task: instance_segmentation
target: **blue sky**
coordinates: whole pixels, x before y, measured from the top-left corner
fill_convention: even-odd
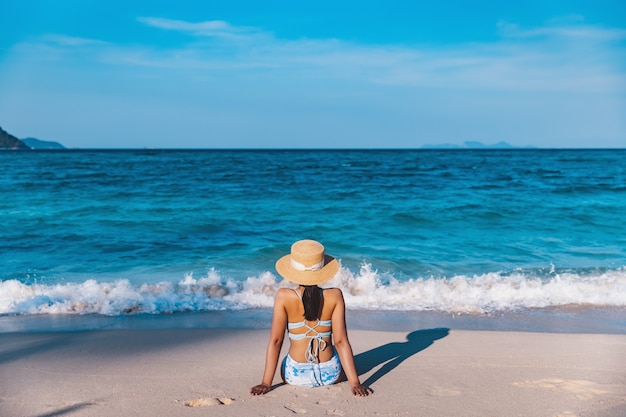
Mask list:
[[[0,0],[0,126],[16,136],[58,141],[71,148],[415,148],[428,144],[505,141],[515,146],[559,147],[626,147],[626,4],[623,0],[459,1],[189,1]]]

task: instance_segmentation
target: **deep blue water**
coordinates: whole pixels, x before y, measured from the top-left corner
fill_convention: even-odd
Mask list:
[[[279,281],[272,265],[297,239],[310,238],[324,242],[328,252],[341,260],[343,268],[332,284],[344,287],[349,307],[371,309],[483,312],[572,305],[626,307],[626,150],[425,150],[161,151],[157,150],[93,151],[0,152],[0,314],[101,313],[195,311],[268,307]]]

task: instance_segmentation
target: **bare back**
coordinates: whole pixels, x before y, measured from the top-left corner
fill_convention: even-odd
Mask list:
[[[313,334],[329,332],[333,330],[332,326],[318,324],[318,320],[308,321],[304,319],[304,306],[301,299],[295,291],[299,291],[301,295],[301,289],[299,288],[294,291],[293,289],[283,289],[279,290],[279,298],[286,314],[287,323],[298,323],[303,321],[307,325],[289,331],[293,334]],[[342,300],[341,290],[335,288],[323,289],[323,299],[321,313],[319,320],[324,321],[332,320],[338,305],[343,309],[343,303],[337,301]],[[302,362],[306,362],[306,353],[309,346],[310,340],[306,338],[298,340],[290,340],[290,345],[289,354],[295,361]],[[330,360],[334,352],[332,345],[332,336],[322,338],[326,344],[325,348],[319,350],[318,362],[324,362]],[[318,341],[313,341],[316,350]]]

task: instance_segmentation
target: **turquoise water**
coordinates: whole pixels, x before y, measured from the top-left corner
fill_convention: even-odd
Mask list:
[[[328,252],[341,260],[342,268],[330,285],[343,286],[349,309],[478,313],[578,305],[626,308],[626,150],[397,150],[191,151],[127,150],[123,151],[41,151],[0,153],[0,314],[95,314],[113,315],[269,308],[276,288],[282,284],[273,268],[274,261],[289,250],[291,242],[307,237],[324,242]]]

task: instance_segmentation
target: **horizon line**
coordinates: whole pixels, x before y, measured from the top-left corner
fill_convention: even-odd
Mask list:
[[[432,147],[428,146],[411,148],[407,147],[389,148],[376,148],[372,147],[368,148],[351,147],[339,148],[286,148],[238,147],[231,148],[227,147],[188,148],[150,147],[106,148],[93,147],[51,148],[38,148],[22,149],[0,148],[0,151],[15,151],[19,152],[34,151],[543,151],[566,150],[626,150],[626,147],[549,147],[545,148],[537,147],[506,147],[502,148],[494,147]]]

